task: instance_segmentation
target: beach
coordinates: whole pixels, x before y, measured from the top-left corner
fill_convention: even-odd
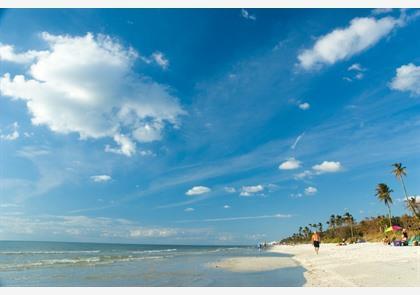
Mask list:
[[[362,243],[343,246],[337,246],[334,244],[321,244],[319,255],[315,255],[312,245],[307,244],[291,246],[285,245],[274,246],[269,251],[277,253],[291,254],[293,259],[306,269],[304,275],[306,282],[304,286],[309,287],[420,287],[420,247],[396,247],[384,245],[381,243]]]

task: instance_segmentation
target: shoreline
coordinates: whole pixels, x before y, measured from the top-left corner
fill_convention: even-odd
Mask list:
[[[304,244],[292,246],[286,245],[274,246],[267,251],[276,253],[291,254],[291,258],[301,265],[305,270],[304,275],[306,282],[303,287],[420,287],[420,247],[414,247],[410,246],[402,247],[396,247],[384,245],[381,243],[363,243],[344,246],[336,246],[336,244],[321,244],[319,255],[316,255],[311,244]]]

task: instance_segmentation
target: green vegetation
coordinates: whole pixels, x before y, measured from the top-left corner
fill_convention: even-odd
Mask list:
[[[310,228],[312,224],[299,228],[298,232],[280,241],[282,243],[290,244],[305,243],[310,242],[311,236],[315,229],[321,233],[323,243],[337,243],[344,239],[349,243],[353,243],[360,239],[372,242],[381,242],[385,235],[384,231],[389,225],[389,216],[381,216],[365,218],[359,222],[356,222],[352,215],[348,211],[342,216],[333,214],[327,222],[328,228],[322,231],[319,228],[319,223],[313,231]],[[393,225],[398,225],[408,230],[409,237],[420,233],[420,221],[415,217],[405,214],[400,217],[396,216],[391,216],[391,221]],[[386,234],[391,239],[395,238],[398,239],[401,237],[401,232],[391,232]]]
[[[280,241],[280,243],[306,243],[311,240],[311,236],[314,231],[320,232],[324,243],[337,243],[344,239],[351,244],[358,240],[375,241],[382,241],[385,235],[385,229],[393,225],[397,225],[407,229],[409,236],[420,234],[420,207],[417,203],[414,197],[408,197],[406,186],[403,178],[407,176],[406,168],[400,163],[396,163],[392,165],[395,168],[392,172],[401,183],[404,191],[406,206],[412,216],[405,214],[400,217],[392,216],[391,212],[392,198],[391,194],[393,191],[386,183],[379,183],[376,187],[376,191],[375,195],[379,201],[384,203],[388,210],[388,216],[381,216],[366,218],[358,223],[349,212],[345,212],[342,216],[337,214],[332,214],[326,223],[328,227],[325,231],[321,222],[310,224],[308,226],[300,227],[297,233]],[[391,232],[387,234],[390,239],[400,238],[401,232]]]

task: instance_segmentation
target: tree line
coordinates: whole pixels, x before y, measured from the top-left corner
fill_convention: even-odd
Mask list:
[[[379,183],[376,187],[375,195],[379,201],[384,203],[387,208],[388,216],[381,215],[376,217],[367,218],[357,223],[355,219],[348,211],[342,215],[338,214],[332,214],[326,222],[327,227],[325,230],[322,222],[314,223],[299,227],[298,231],[290,236],[280,241],[282,243],[300,243],[309,241],[313,232],[317,231],[322,234],[324,242],[337,242],[343,239],[349,240],[349,242],[353,242],[359,239],[365,238],[369,240],[378,240],[382,239],[384,231],[388,226],[397,225],[401,226],[416,234],[420,232],[420,204],[416,203],[416,198],[413,196],[409,198],[404,179],[407,175],[407,169],[400,163],[396,163],[392,165],[393,168],[392,172],[400,183],[403,189],[405,197],[405,203],[410,215],[405,214],[400,217],[393,217],[391,211],[391,206],[393,203],[392,195],[393,190],[385,183]]]

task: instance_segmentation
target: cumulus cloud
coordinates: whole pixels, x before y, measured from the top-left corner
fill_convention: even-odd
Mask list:
[[[241,9],[241,15],[243,18],[255,21],[256,20],[256,16],[251,14],[245,9]]]
[[[378,19],[371,17],[354,18],[346,28],[338,28],[327,34],[318,38],[314,45],[311,49],[307,49],[298,55],[299,65],[303,69],[308,70],[320,67],[324,65],[331,65],[339,61],[345,60],[356,54],[360,53],[376,44],[380,40],[391,33],[397,27],[402,24],[401,20],[389,16]]]
[[[306,188],[305,187],[304,193],[307,195],[312,195],[316,194],[318,190],[317,189],[317,188],[310,186]]]
[[[261,185],[256,185],[254,186],[243,186],[241,189],[240,196],[250,196],[254,195],[258,193],[261,193],[264,189],[265,188]]]
[[[301,162],[297,160],[293,157],[290,158],[284,162],[280,164],[278,168],[281,170],[292,170],[297,169],[301,166]]]
[[[105,151],[128,156],[132,156],[136,151],[136,144],[128,136],[121,134],[115,134],[113,138],[115,142],[120,146],[118,147],[111,147],[110,145],[106,145],[105,147]]]
[[[225,209],[229,209],[231,207],[228,205],[224,205],[223,208]]]
[[[161,139],[163,130],[167,125],[179,127],[179,116],[186,114],[167,86],[159,84],[147,77],[138,74],[133,71],[133,64],[139,55],[134,49],[125,47],[109,36],[88,34],[84,36],[54,35],[44,33],[40,35],[49,48],[40,54],[34,54],[34,58],[24,60],[30,64],[28,73],[12,77],[8,72],[0,80],[0,91],[2,95],[25,101],[34,125],[46,125],[54,132],[66,134],[71,132],[78,133],[81,139],[112,138],[118,146],[106,146],[105,151],[131,156],[136,153],[136,143],[156,141]]]
[[[207,193],[208,193],[212,190],[210,188],[203,186],[194,186],[186,192],[186,195],[190,196],[199,195]]]
[[[20,135],[18,129],[19,129],[19,125],[18,122],[14,122],[9,129],[11,129],[11,132],[6,134],[2,134],[0,129],[0,140],[11,141],[13,141],[19,138]]]
[[[190,207],[183,210],[186,212],[191,212],[195,211],[195,209]]]
[[[337,172],[341,170],[342,170],[342,166],[340,162],[328,161],[324,161],[320,164],[315,165],[311,168],[319,174],[326,173],[330,173]]]
[[[112,177],[108,175],[94,175],[90,177],[92,181],[93,180],[95,182],[101,183],[110,181],[111,179],[112,181]]]
[[[416,96],[420,95],[420,66],[416,66],[413,62],[400,67],[396,69],[396,75],[390,84],[390,88],[395,90],[404,91],[410,92],[411,95]]]
[[[297,106],[302,110],[306,110],[310,109],[310,104],[307,102],[302,102],[304,103],[301,103]]]
[[[45,51],[39,51],[31,50],[21,53],[16,53],[14,47],[14,46],[9,45],[5,45],[0,43],[0,61],[4,61],[21,64],[26,64],[31,62],[35,60],[35,59],[47,54],[47,52]]]

